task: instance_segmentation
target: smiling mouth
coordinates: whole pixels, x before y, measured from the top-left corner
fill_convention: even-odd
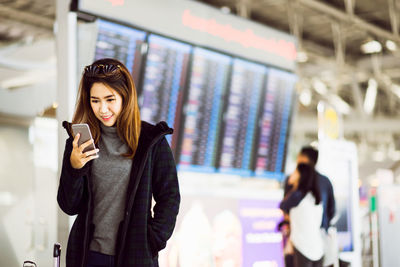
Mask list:
[[[111,114],[110,116],[105,116],[101,118],[105,121],[108,121],[112,116]]]

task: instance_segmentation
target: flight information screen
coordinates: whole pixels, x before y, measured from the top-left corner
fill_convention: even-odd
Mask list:
[[[141,115],[142,119],[151,123],[156,123],[160,121],[166,121],[168,125],[176,130],[179,129],[180,118],[183,98],[183,91],[186,81],[186,75],[190,52],[192,47],[186,44],[156,35],[150,35],[148,39],[148,50],[141,94],[139,100],[141,108]],[[174,134],[171,145],[174,149],[177,134]]]
[[[226,100],[223,122],[223,127],[220,152],[219,171],[223,173],[229,173],[247,176],[251,176],[251,158],[255,134],[257,116],[260,104],[267,71],[265,66],[238,59],[234,59],[232,75],[231,76],[229,93]]]
[[[185,111],[182,125],[183,131],[181,141],[181,149],[179,159],[179,169],[184,170],[215,171],[217,152],[218,137],[223,105],[223,100],[226,93],[229,78],[229,74],[232,58],[228,56],[200,48],[195,48],[193,52],[193,58],[191,67],[190,80],[185,107]]]
[[[288,137],[288,129],[294,94],[295,75],[274,69],[271,69],[268,74],[268,79],[263,97],[260,119],[258,126],[258,136],[255,149],[255,176],[265,176],[273,178],[282,179],[283,177],[284,165],[286,157],[286,144]]]
[[[95,60],[106,57],[115,58],[124,63],[131,72],[138,90],[141,119],[154,124],[160,121],[166,121],[170,127],[174,128],[174,134],[166,137],[174,151],[179,170],[214,172],[244,176],[252,176],[282,179],[285,166],[286,153],[296,76],[290,73],[202,48],[111,22],[99,19],[95,55]]]
[[[138,83],[142,59],[141,54],[141,45],[144,41],[146,36],[146,32],[103,20],[98,20],[98,32],[95,53],[95,60],[103,58],[114,58],[122,62],[128,69],[131,73],[136,84]]]

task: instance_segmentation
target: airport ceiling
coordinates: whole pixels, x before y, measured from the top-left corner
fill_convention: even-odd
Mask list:
[[[397,118],[400,114],[400,39],[399,34],[400,0],[207,0],[200,1],[219,9],[223,12],[228,12],[295,35],[299,41],[299,60],[297,73],[299,76],[298,91],[301,101],[299,106],[300,112],[315,114],[317,103],[321,100],[326,100],[345,112],[345,117],[359,118],[372,117]],[[54,39],[53,27],[55,20],[55,0],[0,0],[0,81],[14,73],[18,67],[7,56],[11,48],[28,46],[42,40]],[[364,104],[368,85],[375,85],[371,78],[376,81],[377,87],[375,106],[371,115],[365,112]],[[362,53],[361,46],[370,41],[377,41],[381,51],[370,54]],[[33,58],[46,58],[46,50],[42,53],[31,53]]]
[[[316,103],[321,99],[327,98],[326,94],[316,93],[315,86],[320,87],[322,81],[326,86],[328,91],[334,95],[339,95],[352,109],[351,116],[368,116],[365,112],[363,107],[369,79],[374,78],[378,85],[377,99],[374,111],[374,116],[382,116],[397,117],[399,113],[399,100],[400,68],[399,51],[393,51],[400,43],[399,30],[400,10],[400,1],[396,0],[253,0],[202,0],[202,2],[212,5],[226,12],[230,12],[295,35],[299,41],[299,64],[298,73],[300,78],[298,92],[304,95],[305,103],[309,102],[307,95],[312,90],[312,102],[309,109],[314,112]],[[381,46],[381,52],[369,54],[364,53],[361,49],[361,45],[374,40],[380,42],[375,45]]]

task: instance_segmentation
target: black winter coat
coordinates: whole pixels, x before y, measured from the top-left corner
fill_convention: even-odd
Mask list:
[[[153,266],[158,266],[158,252],[164,248],[174,229],[179,208],[180,198],[176,167],[172,152],[165,138],[165,134],[172,134],[173,130],[164,122],[159,123],[155,126],[148,123],[142,122],[139,144],[132,163],[130,181],[128,186],[125,216],[119,227],[116,249],[116,267]],[[62,124],[67,130],[70,137],[66,140],[63,162],[57,198],[60,208],[69,215],[78,215],[74,223],[69,236],[66,258],[66,267],[85,267],[90,243],[95,226],[92,222],[93,206],[91,194],[91,160],[81,169],[73,169],[70,163],[70,157],[73,139],[68,122]],[[153,209],[153,217],[151,210],[152,195],[156,203]]]

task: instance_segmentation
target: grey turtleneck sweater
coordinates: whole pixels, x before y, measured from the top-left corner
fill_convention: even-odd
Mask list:
[[[95,229],[93,238],[90,245],[90,250],[109,255],[115,255],[115,250],[117,234],[120,222],[122,221],[125,208],[126,195],[130,174],[132,163],[132,159],[126,158],[120,155],[129,151],[128,146],[119,138],[116,127],[108,127],[100,123],[101,127],[101,137],[98,145],[99,151],[99,158],[93,160],[92,167],[92,188],[94,203],[93,223],[95,224]]]

